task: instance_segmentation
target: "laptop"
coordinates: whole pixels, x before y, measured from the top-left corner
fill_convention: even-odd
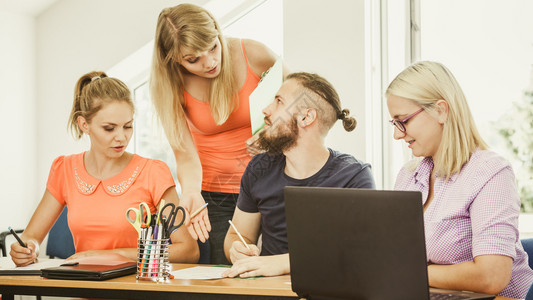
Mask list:
[[[422,201],[420,192],[371,190],[365,189],[311,187],[285,187],[284,192],[291,274],[292,290],[301,297],[311,299],[425,299],[430,299],[430,291],[428,284]],[[432,299],[494,299],[495,296],[466,292],[443,290],[431,288]]]

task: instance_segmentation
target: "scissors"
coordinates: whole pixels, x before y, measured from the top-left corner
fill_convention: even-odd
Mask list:
[[[165,238],[169,238],[172,233],[182,226],[185,220],[185,213],[186,215],[184,208],[180,206],[177,206],[173,203],[167,203],[161,210],[161,215],[166,217],[162,218],[165,236]],[[182,212],[182,220],[176,225],[174,225],[179,210],[183,211]],[[169,211],[168,215],[163,214],[169,209],[166,209],[170,207],[170,211]]]
[[[152,215],[151,215],[149,207],[147,203],[143,202],[142,201],[139,205],[139,209],[135,208],[128,208],[126,212],[126,217],[129,222],[135,229],[138,233],[140,238],[141,236],[141,228],[147,228],[150,224]],[[130,212],[134,211],[135,217],[131,218]]]

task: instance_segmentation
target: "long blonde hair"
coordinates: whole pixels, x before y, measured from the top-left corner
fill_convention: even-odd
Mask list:
[[[386,91],[386,96],[393,95],[408,99],[416,103],[430,113],[434,113],[438,108],[436,102],[442,99],[448,103],[448,117],[444,124],[442,138],[439,148],[434,158],[434,168],[438,177],[445,177],[447,181],[452,174],[459,172],[463,165],[469,160],[472,153],[477,149],[487,149],[488,147],[479,134],[464,94],[453,74],[442,64],[429,61],[422,61],[411,65],[399,74],[390,84]]]
[[[150,82],[150,89],[153,103],[157,114],[171,146],[175,149],[182,149],[183,133],[187,128],[183,106],[184,100],[184,87],[183,68],[180,64],[182,55],[182,49],[186,47],[198,53],[205,51],[210,47],[213,40],[218,37],[221,44],[222,55],[220,73],[216,78],[212,79],[208,97],[211,109],[211,113],[217,125],[224,123],[237,106],[237,85],[232,70],[231,59],[227,43],[215,18],[204,8],[191,4],[181,4],[174,7],[166,8],[161,11],[157,22]]]
[[[76,84],[73,103],[68,123],[68,128],[75,138],[79,139],[83,136],[83,132],[78,125],[78,117],[80,116],[90,123],[95,114],[107,104],[113,101],[122,101],[128,103],[134,111],[134,106],[129,88],[121,81],[115,78],[109,77],[104,72],[98,71],[94,71],[85,74],[79,78]]]

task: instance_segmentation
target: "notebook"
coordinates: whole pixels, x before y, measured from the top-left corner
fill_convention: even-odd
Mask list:
[[[70,261],[65,261],[65,263],[58,267],[45,268],[41,270],[41,276],[46,278],[53,279],[84,280],[104,280],[136,273],[136,262],[129,259],[119,254],[113,253],[106,254],[81,258]]]
[[[292,290],[301,297],[312,299],[430,299],[430,290],[428,284],[422,202],[420,192],[370,190],[364,189],[301,187],[285,187],[284,192],[290,260]],[[466,292],[439,290],[431,288],[432,296],[444,297],[438,299],[493,299],[495,296]]]

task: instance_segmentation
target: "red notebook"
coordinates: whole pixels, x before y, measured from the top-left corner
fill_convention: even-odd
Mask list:
[[[114,254],[108,254],[86,257],[78,259],[66,261],[61,266],[41,269],[41,276],[46,278],[53,279],[84,280],[104,280],[136,273],[136,262],[129,259],[119,254],[112,253]]]

